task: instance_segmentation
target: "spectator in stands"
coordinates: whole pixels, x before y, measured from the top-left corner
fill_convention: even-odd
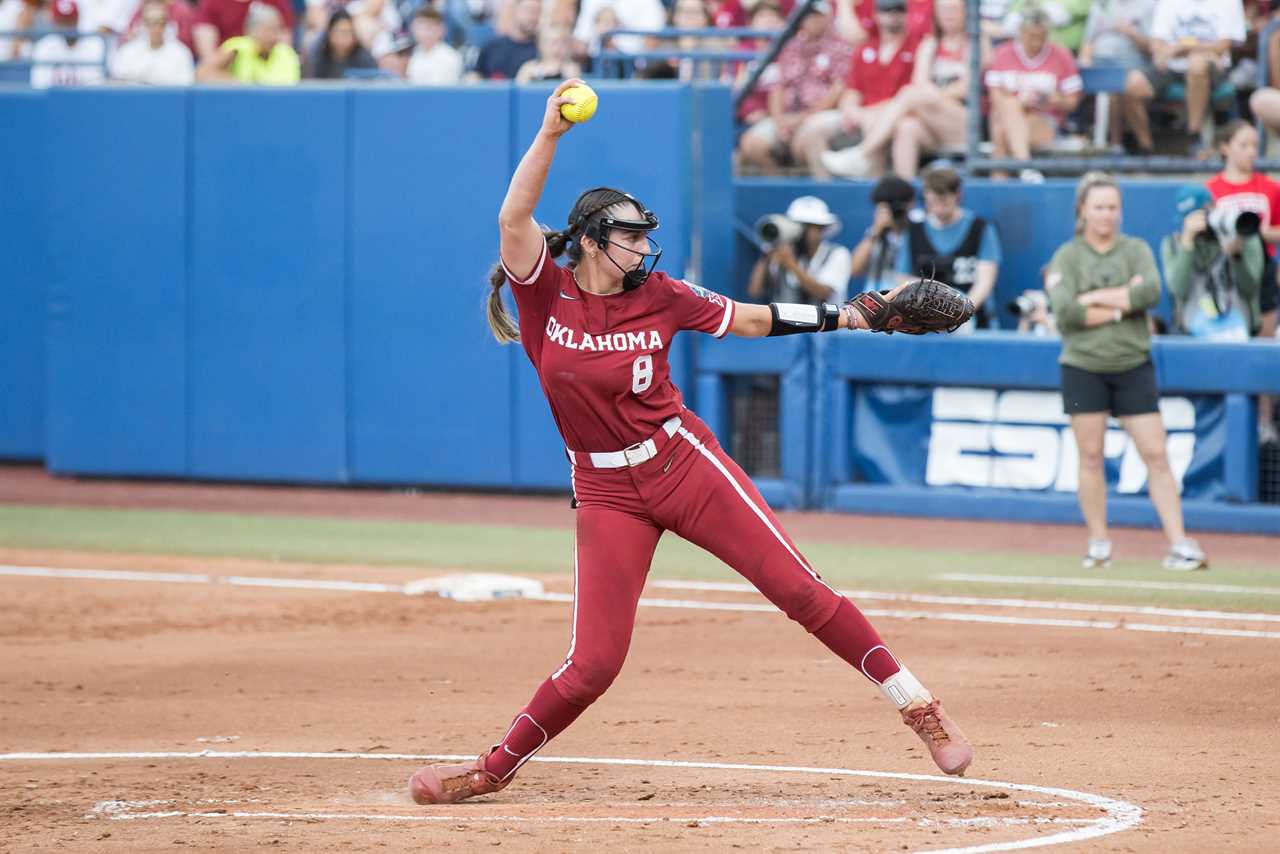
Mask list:
[[[520,69],[516,78],[517,82],[560,80],[581,76],[582,71],[581,66],[572,56],[573,42],[570,28],[564,24],[550,23],[541,28],[538,38],[538,57],[525,63]]]
[[[196,7],[185,0],[162,0],[168,20],[168,33],[192,52],[194,57],[195,46],[193,38],[193,28],[196,22]],[[142,19],[145,2],[137,5],[128,24],[123,39],[128,42],[146,33]]]
[[[1054,43],[1063,47],[1073,55],[1081,49],[1086,22],[1091,6],[1097,0],[1011,0],[1003,26],[1006,33],[1016,35],[1020,30],[1027,13],[1034,9],[1046,14],[1049,30],[1048,37]]]
[[[1259,227],[1257,238],[1248,242],[1263,244],[1265,265],[1259,298],[1259,323],[1251,331],[1264,340],[1275,340],[1277,327],[1277,307],[1280,302],[1280,287],[1276,284],[1280,268],[1275,262],[1276,245],[1280,240],[1280,184],[1254,169],[1260,148],[1256,130],[1248,123],[1238,119],[1225,124],[1216,137],[1218,152],[1224,159],[1224,169],[1206,184],[1213,197],[1215,207],[1233,214],[1247,211],[1258,215]],[[1258,412],[1264,440],[1275,441],[1274,410],[1275,397],[1261,394],[1258,400]]]
[[[283,17],[275,7],[265,3],[251,2],[245,24],[246,35],[234,37],[225,41],[213,58],[199,66],[197,78],[203,81],[224,81],[235,80],[245,84],[282,85],[296,85],[301,77],[301,65],[298,55],[284,39]]]
[[[591,46],[597,43],[602,33],[610,29],[622,29],[657,32],[667,25],[667,12],[661,0],[583,0],[573,31],[578,56],[585,57],[590,53]],[[645,50],[645,37],[638,35],[622,35],[613,39],[614,48],[630,54]],[[612,23],[600,20],[601,12],[607,8],[612,10],[614,19]]]
[[[1124,67],[1129,70],[1125,85],[1125,92],[1111,102],[1110,126],[1112,142],[1125,142],[1126,149],[1136,154],[1150,155],[1155,151],[1146,106],[1141,96],[1147,75],[1151,73],[1151,52],[1150,33],[1157,0],[1110,0],[1094,4],[1089,13],[1084,33],[1084,42],[1079,54],[1079,63],[1083,66],[1103,65]],[[1133,136],[1132,144],[1125,140],[1125,127]]]
[[[1180,188],[1175,205],[1179,230],[1163,239],[1161,246],[1162,259],[1169,287],[1175,301],[1175,323],[1179,331],[1211,340],[1245,341],[1260,324],[1259,295],[1263,279],[1264,251],[1260,241],[1238,239],[1221,240],[1209,226],[1208,214],[1215,205],[1209,192],[1203,185],[1191,184]]]
[[[1160,279],[1150,247],[1144,241],[1120,233],[1121,193],[1113,177],[1095,172],[1083,176],[1076,190],[1076,237],[1058,249],[1051,260],[1046,286],[1063,341],[1061,357],[1064,412],[1069,416],[1078,451],[1078,500],[1088,529],[1089,543],[1083,566],[1088,569],[1109,566],[1112,551],[1107,528],[1104,446],[1108,415],[1114,415],[1131,438],[1148,470],[1147,487],[1171,547],[1163,567],[1172,570],[1206,569],[1208,561],[1196,543],[1185,536],[1178,485],[1169,466],[1146,315],[1160,300]]]
[[[304,66],[303,77],[310,79],[344,79],[348,69],[377,70],[377,64],[371,53],[359,43],[351,16],[344,8],[332,13],[325,31],[312,46]]]
[[[910,222],[897,258],[897,269],[901,281],[921,276],[932,276],[967,293],[977,310],[973,319],[959,331],[966,332],[994,325],[986,303],[993,292],[1002,258],[1001,244],[994,224],[960,206],[962,178],[952,166],[943,164],[926,169],[922,179],[926,215],[923,220]]]
[[[246,21],[250,7],[255,3],[273,6],[279,13],[282,25],[290,33],[294,25],[294,15],[291,0],[254,0],[250,2],[243,0],[199,0],[192,33],[195,44],[195,55],[198,66],[197,73],[199,78],[199,66],[215,58],[220,53],[220,46],[233,37],[245,35],[247,31]]]
[[[782,29],[785,24],[783,8],[776,0],[760,0],[752,9],[749,24],[751,29],[776,33]],[[757,85],[743,100],[738,110],[737,120],[744,126],[749,126],[768,116],[768,92],[762,85]],[[770,42],[769,38],[743,39],[739,47],[744,50],[751,50],[761,53],[767,50]],[[738,70],[738,85],[744,84],[753,72],[757,64],[755,61],[741,64]],[[735,4],[738,0],[729,0]]]
[[[795,147],[803,156],[814,176],[823,180],[832,176],[822,158],[832,141],[842,134],[865,134],[889,105],[893,97],[912,80],[920,39],[906,31],[906,0],[876,0],[878,34],[855,50],[845,81],[845,90],[840,96],[838,108],[817,116],[796,134]]]
[[[513,29],[511,35],[499,34],[483,46],[477,59],[472,77],[479,79],[502,80],[514,80],[522,66],[527,62],[538,57],[537,37],[541,12],[541,0],[515,0],[514,13],[512,20]]]
[[[1243,7],[1240,0],[1158,0],[1151,30],[1152,69],[1130,92],[1145,103],[1165,92],[1172,84],[1181,83],[1185,89],[1189,154],[1201,156],[1200,137],[1214,88],[1220,84],[1229,70],[1231,45],[1245,40]]]
[[[772,302],[820,304],[824,302],[840,304],[847,299],[850,258],[850,250],[830,240],[840,229],[840,220],[821,199],[813,196],[801,196],[790,202],[785,215],[788,220],[801,226],[800,236],[793,240],[779,239],[775,244],[766,246],[766,252],[756,262],[749,281],[748,294],[751,299],[764,303]]]
[[[887,148],[891,154],[892,172],[910,180],[917,174],[921,152],[944,146],[958,146],[966,142],[969,40],[965,26],[965,0],[936,0],[938,35],[926,37],[920,44],[911,83],[900,91],[867,129],[861,143],[843,150],[822,153],[823,163],[832,174],[847,177],[857,177],[882,171]]]
[[[760,30],[754,19],[762,5],[776,6],[784,20],[791,15],[796,0],[722,0],[713,13],[714,25],[720,28],[736,28],[749,27]]]
[[[169,23],[168,4],[162,0],[147,0],[142,5],[142,22],[146,32],[123,45],[113,54],[111,62],[111,77],[117,81],[166,86],[184,86],[194,82],[194,61],[189,49],[168,32]]]
[[[915,199],[915,191],[910,183],[894,175],[883,177],[873,188],[870,197],[874,206],[873,221],[853,250],[851,257],[850,276],[863,279],[858,292],[870,290],[889,291],[898,284],[897,261],[909,223],[909,215]]]
[[[408,65],[416,46],[413,37],[406,33],[394,33],[384,32],[376,39],[371,51],[380,70],[387,76],[406,80]]]
[[[835,0],[835,24],[838,34],[856,46],[879,37],[878,6],[876,0]],[[906,32],[915,39],[923,39],[932,32],[933,26],[935,0],[904,0]]]
[[[462,81],[464,66],[461,54],[444,41],[445,31],[445,22],[441,13],[431,6],[424,4],[415,12],[411,22],[412,34],[416,45],[407,65],[406,78],[409,83],[420,85],[435,85],[439,86],[456,85]]]
[[[67,32],[49,34],[39,39],[32,48],[30,84],[33,88],[42,89],[54,86],[80,86],[99,83],[105,79],[105,46],[102,39],[97,37],[78,38],[76,34],[79,20],[79,10],[75,0],[52,0],[50,15],[53,26]]]
[[[831,31],[830,9],[825,0],[818,0],[799,24],[796,34],[781,50],[775,62],[766,69],[760,82],[768,96],[768,115],[747,129],[740,140],[739,153],[742,163],[770,173],[795,161],[805,162],[807,155],[800,145],[815,127],[828,136],[839,126],[840,114],[835,108],[844,89],[844,78],[849,66],[853,50],[849,44]]]
[[[1053,140],[1066,116],[1078,106],[1082,95],[1082,82],[1073,58],[1067,48],[1051,43],[1048,38],[1049,19],[1042,10],[1031,8],[1022,14],[1017,38],[996,48],[984,81],[991,99],[991,132],[995,157],[1029,160],[1033,147],[1044,146]],[[1037,182],[1043,179],[1037,170],[1024,169],[1020,176],[1024,181]],[[1002,172],[992,177],[1005,177]]]

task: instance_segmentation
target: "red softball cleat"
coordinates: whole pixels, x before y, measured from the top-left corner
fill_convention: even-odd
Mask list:
[[[500,782],[497,776],[485,770],[486,753],[469,762],[456,764],[435,764],[425,766],[412,775],[409,781],[409,791],[415,803],[422,805],[455,803],[474,796],[494,793],[506,788],[512,777]]]
[[[938,698],[928,702],[917,700],[901,710],[903,722],[914,730],[928,748],[934,761],[943,772],[950,775],[962,776],[974,757],[973,748],[955,723],[946,715]]]

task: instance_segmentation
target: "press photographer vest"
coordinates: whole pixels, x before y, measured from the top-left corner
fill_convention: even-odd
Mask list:
[[[986,222],[983,218],[975,216],[961,242],[952,254],[941,254],[931,240],[923,221],[910,221],[909,228],[912,269],[920,276],[932,276],[936,279],[967,293],[974,284]],[[986,328],[989,322],[985,303],[976,316],[976,327]]]

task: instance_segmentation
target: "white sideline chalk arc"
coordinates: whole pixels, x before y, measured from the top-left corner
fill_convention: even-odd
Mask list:
[[[416,582],[400,585],[347,581],[162,573],[10,566],[0,565],[0,575],[115,581],[229,584],[239,586],[413,594],[420,593]],[[894,619],[927,620],[1068,628],[1137,631],[1255,639],[1280,639],[1280,632],[1209,627],[1167,626],[1106,620],[1038,618],[973,613],[862,608],[864,615]],[[645,607],[736,612],[779,613],[772,604],[683,600],[643,597],[638,604]],[[521,598],[550,602],[573,602],[571,594],[544,592],[526,594]],[[988,576],[1003,581],[1020,577]],[[974,576],[955,577],[950,580],[978,577]],[[1232,588],[1233,592],[1252,588]],[[1090,579],[1068,579],[1088,582]],[[1189,585],[1198,589],[1205,585]]]
[[[959,848],[925,849],[933,854],[983,854],[1078,842],[1124,831],[1143,822],[1143,809],[1135,804],[1090,793],[1061,788],[978,779],[898,772],[885,772],[838,768],[646,759],[579,757],[537,757],[531,762],[582,765],[602,765],[802,774],[872,778],[935,783],[1034,793],[1101,809],[1108,815],[1081,826],[1037,838]],[[24,762],[69,760],[73,761],[155,759],[320,759],[401,761],[462,761],[473,759],[472,755],[444,754],[388,754],[333,752],[237,751],[203,750],[194,752],[23,752],[0,754],[0,761]],[[150,817],[180,817],[189,814],[179,811],[159,811]],[[271,814],[263,817],[302,818],[300,814]],[[201,817],[223,817],[222,813],[195,813]]]

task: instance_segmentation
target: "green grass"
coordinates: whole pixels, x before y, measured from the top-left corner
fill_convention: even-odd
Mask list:
[[[0,547],[228,557],[325,563],[384,564],[521,573],[571,573],[572,533],[568,530],[376,520],[86,508],[0,506]],[[926,548],[839,545],[801,540],[799,544],[812,564],[832,584],[848,588],[1160,605],[1280,612],[1280,595],[1053,587],[1036,585],[945,582],[934,577],[942,572],[1043,576],[1084,576],[1074,557],[994,551],[950,551]],[[1263,567],[1222,564],[1209,573],[1178,574],[1161,571],[1155,561],[1117,561],[1102,577],[1280,588],[1280,573]],[[658,578],[740,580],[715,558],[670,534],[662,539],[652,573]]]

